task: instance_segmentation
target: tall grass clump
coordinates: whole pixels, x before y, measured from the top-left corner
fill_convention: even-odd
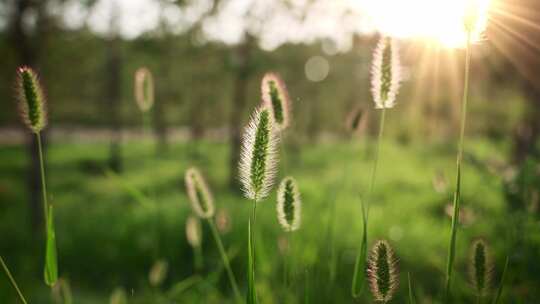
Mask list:
[[[194,270],[201,270],[203,265],[202,246],[202,232],[200,220],[194,216],[189,216],[186,221],[186,237],[189,245],[193,248],[194,258]]]
[[[271,110],[267,107],[262,106],[253,113],[249,123],[244,132],[239,168],[240,179],[243,191],[246,197],[253,201],[253,205],[252,214],[248,223],[248,288],[247,303],[252,304],[257,302],[255,288],[254,284],[255,280],[255,257],[253,232],[256,222],[256,214],[257,204],[263,199],[267,197],[273,185],[276,172],[277,158],[276,150],[278,142],[277,131]]]
[[[457,151],[455,192],[454,192],[451,228],[447,258],[445,284],[444,299],[445,303],[449,303],[454,261],[455,257],[457,232],[460,213],[461,191],[462,178],[461,177],[461,165],[463,156],[465,128],[466,128],[467,108],[469,92],[469,84],[471,53],[471,45],[472,35],[477,26],[479,17],[478,12],[478,8],[473,1],[469,1],[467,9],[464,16],[463,24],[466,35],[465,57],[464,76],[463,93],[461,105],[460,124],[459,138]]]
[[[386,109],[393,108],[395,104],[396,97],[401,83],[401,66],[397,41],[388,37],[382,37],[378,43],[374,52],[371,74],[372,74],[371,85],[372,96],[375,104],[375,108],[381,110],[379,129],[370,182],[367,197],[362,202],[363,233],[355,264],[352,285],[352,296],[355,298],[359,296],[363,290],[364,284],[363,270],[366,262],[367,250],[367,243],[368,239],[367,234],[370,204],[372,199],[377,170],[381,142],[384,130],[385,118]]]
[[[290,234],[300,228],[301,220],[301,206],[302,204],[299,189],[296,180],[292,177],[289,176],[284,178],[280,183],[277,194],[277,206],[276,204],[278,222],[279,222],[283,229],[287,234],[287,238],[288,252],[291,252],[292,242]],[[287,286],[288,278],[288,268],[290,256],[286,256],[284,262],[284,276],[285,286]]]
[[[41,138],[41,132],[47,123],[47,119],[46,102],[42,88],[37,75],[31,68],[24,66],[17,69],[16,94],[18,101],[19,109],[22,120],[28,129],[35,134],[38,146],[38,150],[40,165],[40,172],[42,193],[42,197],[46,238],[45,247],[45,256],[44,277],[45,283],[51,287],[55,284],[58,278],[56,242],[54,223],[54,212],[53,205],[48,202],[44,163],[43,150]]]
[[[485,241],[481,239],[473,241],[471,248],[469,267],[469,271],[470,277],[477,299],[477,303],[480,303],[483,296],[485,296],[490,287],[493,270],[491,259],[489,253],[488,247]]]
[[[227,273],[228,278],[236,298],[240,303],[242,298],[238,287],[237,282],[232,269],[220,236],[216,228],[214,220],[215,210],[213,197],[207,184],[200,171],[196,168],[192,167],[187,170],[185,174],[185,182],[188,195],[192,208],[195,214],[202,219],[206,219],[207,221],[217,246]]]
[[[374,244],[369,256],[368,266],[366,272],[369,283],[370,289],[375,301],[386,303],[392,299],[399,285],[399,271],[397,267],[397,260],[393,251],[388,242],[384,240],[379,240]]]

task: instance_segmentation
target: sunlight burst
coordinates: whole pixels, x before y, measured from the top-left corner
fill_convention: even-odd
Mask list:
[[[487,24],[490,0],[410,0],[406,1],[396,0],[365,1],[365,10],[376,29],[384,34],[404,38],[419,38],[437,42],[446,47],[453,48],[464,47],[466,40],[466,33],[464,27],[464,19],[468,13],[470,14],[471,7],[475,7],[478,19],[471,36],[472,42],[481,40]]]

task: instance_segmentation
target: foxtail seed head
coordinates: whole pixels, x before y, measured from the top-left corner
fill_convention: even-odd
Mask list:
[[[367,122],[367,113],[363,108],[359,107],[357,107],[352,111],[348,114],[346,122],[347,131],[348,131],[353,134],[359,134],[366,128]]]
[[[215,211],[214,203],[212,195],[202,175],[198,169],[194,167],[187,169],[185,176],[185,180],[187,192],[192,208],[196,215],[202,218],[209,218],[213,216]]]
[[[297,230],[300,226],[301,220],[301,199],[298,187],[295,179],[289,176],[282,180],[278,189],[277,198],[277,210],[278,220],[284,230],[288,232]]]
[[[254,112],[249,123],[244,132],[242,148],[239,167],[240,179],[244,192],[247,198],[257,201],[264,199],[268,194],[273,185],[275,173],[276,173],[277,155],[276,151],[278,139],[275,128],[275,124],[270,111],[267,107],[262,107]]]
[[[371,74],[372,74],[371,88],[374,101],[377,109],[387,108],[391,108],[394,106],[396,97],[400,86],[401,78],[401,67],[399,55],[398,45],[395,40],[388,37],[382,37],[379,42],[374,52]]]
[[[375,300],[385,303],[391,300],[397,289],[399,282],[398,277],[399,275],[397,267],[397,261],[394,253],[388,242],[384,240],[378,240],[372,248],[369,257],[367,269],[367,276],[372,294]]]
[[[136,71],[135,76],[135,96],[137,104],[141,112],[146,112],[151,109],[154,103],[154,84],[152,75],[149,69],[145,67],[141,67]]]
[[[478,239],[472,242],[471,255],[469,266],[469,270],[472,283],[477,295],[483,296],[489,288],[491,281],[493,269],[486,242],[482,239]]]
[[[24,66],[18,68],[17,73],[16,90],[19,106],[19,110],[24,123],[33,133],[38,133],[45,127],[47,122],[46,103],[41,85],[37,75],[31,68]]]
[[[125,291],[123,288],[117,287],[113,292],[110,297],[109,303],[112,304],[127,304],[127,296]]]
[[[281,78],[276,73],[266,73],[262,79],[261,86],[263,105],[271,110],[277,130],[282,131],[288,127],[290,120],[290,99],[285,85]]]
[[[151,285],[151,286],[155,287],[161,285],[167,276],[168,272],[168,262],[164,260],[159,260],[154,263],[149,273],[149,281]]]
[[[197,217],[193,216],[189,216],[186,221],[186,237],[189,244],[193,247],[197,247],[201,246],[202,240],[202,231],[200,221]]]

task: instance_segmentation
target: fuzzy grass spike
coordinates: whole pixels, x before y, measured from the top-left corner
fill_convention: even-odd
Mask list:
[[[210,218],[214,216],[215,210],[213,197],[209,189],[205,180],[199,170],[195,167],[191,167],[186,171],[185,175],[185,179],[186,187],[191,206],[193,210],[199,217],[204,218]]]
[[[277,213],[279,222],[285,231],[289,232],[297,230],[300,226],[301,220],[301,199],[296,180],[292,177],[287,177],[282,180],[278,189],[277,200]]]
[[[473,242],[471,249],[471,255],[469,265],[469,270],[471,281],[476,293],[478,299],[484,296],[490,287],[493,270],[488,248],[487,244],[483,239],[478,239]]]
[[[47,122],[46,101],[44,97],[44,94],[37,75],[31,68],[24,66],[18,69],[17,74],[16,89],[20,114],[25,125],[34,133],[38,133],[46,126]]]
[[[262,80],[261,85],[262,98],[264,106],[271,110],[275,123],[277,129],[281,131],[287,128],[290,123],[290,100],[286,86],[279,75],[270,72],[265,74]]]
[[[401,66],[397,41],[388,37],[382,37],[379,42],[374,52],[371,74],[372,74],[372,86],[371,88],[374,101],[377,109],[391,108],[394,107],[397,94],[400,86],[401,78]]]
[[[397,267],[397,261],[394,253],[388,242],[384,240],[378,240],[371,250],[368,263],[367,274],[371,292],[375,300],[384,303],[389,302],[393,297],[397,289],[399,282],[399,273]]]
[[[253,114],[244,134],[239,168],[240,174],[240,180],[246,197],[257,202],[267,197],[273,185],[276,171],[277,159],[277,148],[278,138],[276,134],[275,124],[270,111],[267,107],[262,107]]]
[[[229,260],[215,224],[214,219],[215,208],[212,195],[208,186],[199,170],[195,167],[191,167],[186,171],[185,178],[187,191],[191,204],[192,208],[197,216],[206,219],[209,225],[223,262],[231,285],[237,301],[240,302],[241,297],[236,280],[231,268]]]
[[[136,102],[141,112],[145,112],[149,111],[152,107],[154,103],[154,83],[152,74],[149,69],[145,67],[140,67],[135,73],[135,82],[134,86],[135,90],[135,96]]]

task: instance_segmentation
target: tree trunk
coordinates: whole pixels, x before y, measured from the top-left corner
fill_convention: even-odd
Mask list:
[[[229,183],[232,189],[239,190],[238,173],[238,166],[242,136],[242,120],[246,105],[247,97],[247,85],[251,70],[250,63],[250,55],[253,43],[253,37],[248,37],[245,42],[238,46],[235,50],[234,56],[237,61],[236,72],[234,83],[232,105],[231,109],[229,126],[230,130],[230,146],[231,152],[229,162]]]
[[[121,109],[121,67],[122,65],[118,38],[114,37],[108,43],[108,53],[105,72],[107,81],[105,85],[106,89],[106,99],[104,112],[109,114],[109,125],[111,137],[108,164],[109,168],[115,172],[122,172],[122,151],[121,147],[122,135],[122,127],[120,111]]]
[[[38,63],[38,52],[44,44],[45,39],[44,35],[35,39],[28,37],[28,33],[25,33],[23,16],[29,9],[36,8],[39,14],[38,19],[40,23],[45,24],[45,1],[42,1],[37,8],[36,4],[28,0],[15,1],[14,13],[11,22],[10,40],[16,51],[19,57],[19,65],[26,65],[35,68]],[[31,220],[31,227],[34,232],[40,231],[43,227],[43,217],[40,172],[40,164],[36,136],[28,131],[27,151],[29,158],[28,176],[27,183],[29,198],[29,208]],[[43,144],[43,152],[46,153],[46,147],[45,132],[42,132]],[[45,34],[45,26],[43,29],[35,33]]]

